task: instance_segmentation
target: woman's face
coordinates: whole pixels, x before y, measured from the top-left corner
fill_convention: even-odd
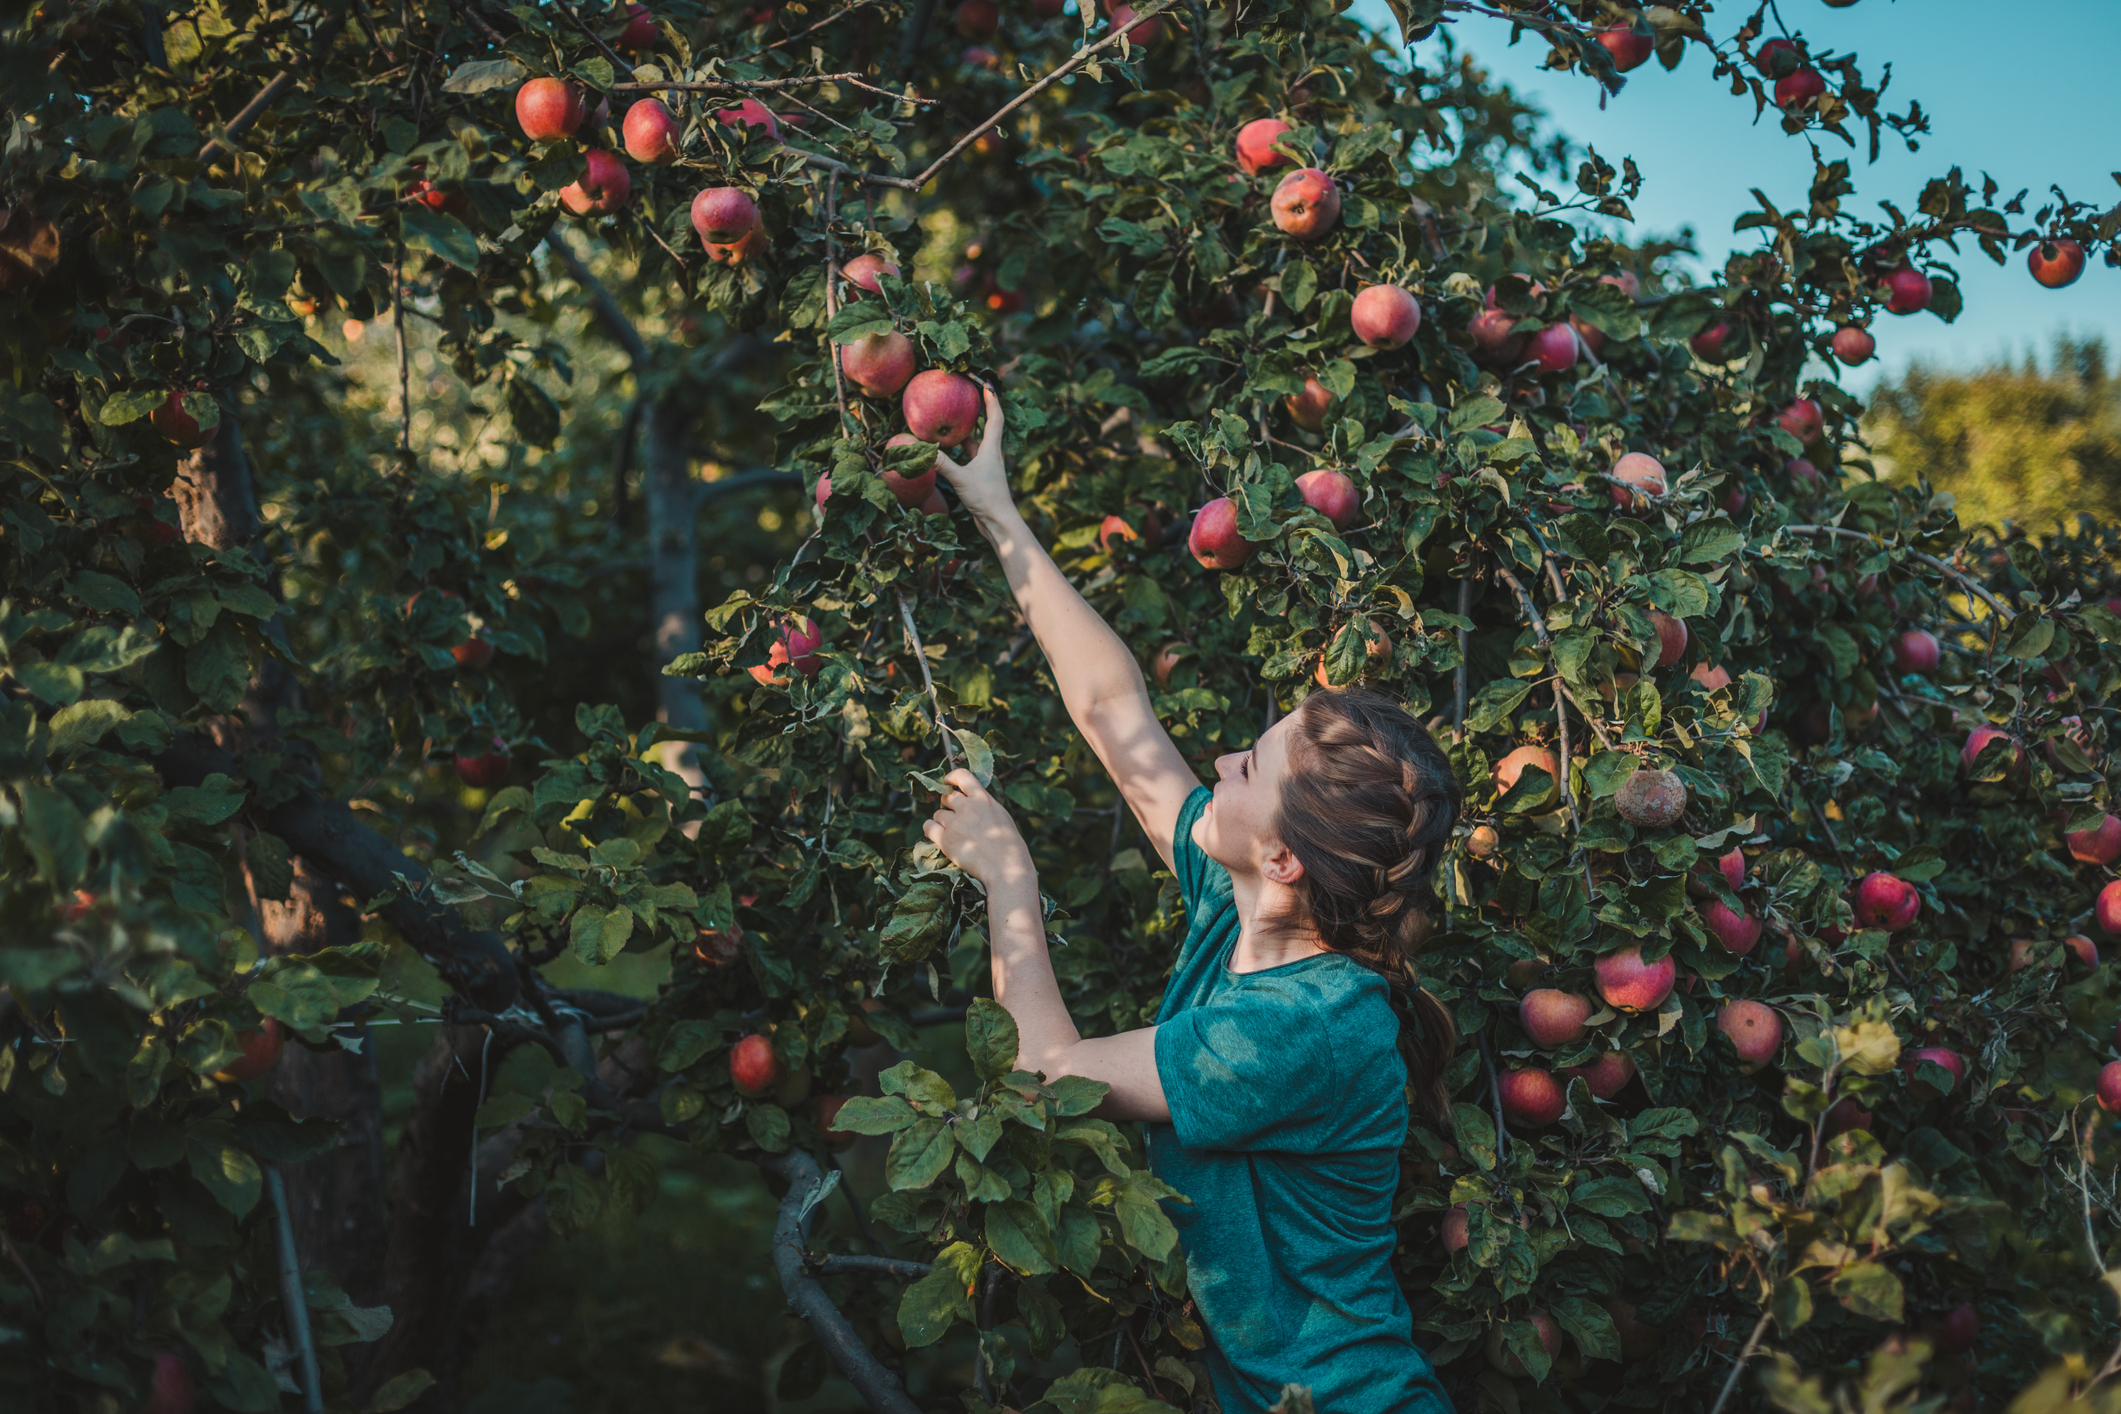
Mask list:
[[[1281,784],[1289,763],[1288,751],[1295,713],[1282,718],[1261,735],[1249,751],[1220,756],[1215,763],[1218,776],[1210,803],[1195,825],[1192,838],[1208,856],[1235,873],[1259,874],[1265,862],[1283,851],[1277,830],[1281,801]]]

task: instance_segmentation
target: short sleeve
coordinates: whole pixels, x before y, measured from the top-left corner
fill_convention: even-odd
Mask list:
[[[1212,797],[1211,790],[1200,786],[1184,802],[1175,826],[1171,854],[1175,875],[1183,897],[1189,906],[1198,903],[1206,893],[1229,892],[1229,875],[1225,867],[1208,857],[1192,839],[1192,831]]]
[[[1296,988],[1246,987],[1169,1018],[1156,1028],[1154,1046],[1159,1075],[1179,1142],[1188,1149],[1313,1151],[1321,1122],[1328,1117],[1341,1086],[1331,1042],[1331,1028]]]

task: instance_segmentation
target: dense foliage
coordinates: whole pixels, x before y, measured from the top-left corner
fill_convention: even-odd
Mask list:
[[[1584,235],[1572,213],[1624,218],[1639,175],[1594,153],[1528,149],[1526,113],[1447,46],[1429,68],[1319,4],[1164,8],[1123,42],[1100,16],[959,6],[951,52],[932,4],[608,14],[466,3],[382,8],[44,6],[7,20],[0,274],[4,731],[0,1057],[0,1387],[31,1407],[136,1408],[151,1385],[235,1410],[444,1408],[454,1380],[441,1331],[521,1217],[565,1235],[657,1193],[653,1136],[756,1161],[788,1192],[775,1264],[817,1338],[780,1367],[791,1397],[840,1369],[872,1403],[1120,1410],[1209,1403],[1164,1189],[1087,1085],[1015,1072],[1014,1030],[983,989],[980,899],[914,830],[948,765],[992,773],[1033,841],[1070,1005],[1097,1032],[1148,1021],[1182,923],[1175,889],[1080,743],[967,520],[922,506],[930,444],[886,448],[907,422],[884,356],[999,382],[1018,493],[1047,544],[1140,653],[1171,732],[1201,769],[1324,684],[1384,683],[1447,736],[1469,797],[1422,970],[1464,1031],[1448,1130],[1413,1129],[1396,1209],[1416,1330],[1465,1409],[2002,1400],[2045,1364],[2044,1408],[2100,1377],[2114,1202],[2094,1092],[2116,1000],[2085,934],[2121,843],[2109,805],[2107,701],[2121,673],[2106,533],[1968,547],[1947,498],[1872,476],[1851,399],[1818,362],[1890,307],[1954,316],[1953,241],[2056,268],[2112,252],[2117,213],[2006,200],[1951,173],[1861,219],[1848,161],[1821,153],[1813,188],[1750,216],[1715,285],[1689,287],[1658,247]],[[1701,3],[1631,13],[1586,1],[1513,13],[1589,83],[1692,65],[1816,144],[1919,130],[1822,39],[1768,35],[1768,13],[1713,35]],[[286,1085],[362,1048],[366,1023],[417,1014],[407,953],[449,987],[385,1211],[332,1208],[294,1275],[282,1170],[330,1195],[381,1193],[372,1097],[293,1106]],[[767,461],[816,492],[757,582],[719,584],[702,626],[695,534],[761,535],[712,508]],[[822,1253],[807,1235],[846,1131],[890,1138],[866,1252]],[[961,1006],[969,1064],[956,1078],[877,1056]],[[581,373],[571,302],[626,353],[630,407]],[[617,158],[631,107],[658,94],[674,118],[674,161]],[[332,370],[352,321],[395,353],[390,400]],[[663,949],[675,962],[651,999],[561,984]],[[500,1056],[533,1045],[562,1065],[560,1084],[488,1096]],[[1378,337],[1355,300],[1387,283],[1419,302],[1418,329]],[[1409,36],[1483,7],[1408,0]],[[1330,174],[1296,212],[1276,192],[1306,162]],[[832,273],[860,253],[892,262],[858,286]]]

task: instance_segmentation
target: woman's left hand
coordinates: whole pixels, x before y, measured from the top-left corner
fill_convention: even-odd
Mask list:
[[[923,834],[964,871],[991,890],[1000,884],[1032,880],[1035,874],[1027,845],[1009,812],[978,781],[970,771],[962,768],[950,772],[944,780],[956,789],[923,826]]]

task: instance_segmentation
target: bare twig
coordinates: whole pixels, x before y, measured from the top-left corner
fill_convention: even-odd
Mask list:
[[[558,7],[577,28],[596,45],[613,66],[615,73],[631,73],[635,66],[620,56],[602,36],[586,24],[567,0],[556,0]]]
[[[2097,1241],[2091,1218],[2091,1198],[2088,1183],[2088,1165],[2093,1145],[2094,1128],[2088,1123],[2077,1145],[2080,1163],[2076,1183],[2079,1188],[2082,1201],[2082,1216],[2089,1257],[2095,1272],[2106,1271],[2106,1264]],[[2072,1119],[2073,1137],[2076,1138],[2074,1115]]]
[[[409,464],[411,458],[410,431],[412,416],[409,393],[409,363],[404,326],[405,283],[403,270],[405,247],[401,234],[397,247],[397,261],[393,269],[393,317],[396,345],[396,358],[400,397],[400,449],[401,457]]]
[[[638,81],[612,84],[610,94],[674,92],[705,93],[728,92],[738,93],[787,91],[830,84],[841,84],[883,97],[921,107],[936,106],[938,100],[922,98],[876,85],[857,73],[834,73],[770,80],[748,80]]]
[[[1500,1094],[1499,1076],[1488,1035],[1483,1027],[1479,1034],[1479,1047],[1485,1071],[1489,1084],[1493,1117],[1497,1133],[1498,1165],[1507,1160],[1511,1138],[1505,1124]]]
[[[856,0],[852,4],[817,21],[803,30],[766,45],[762,52],[768,52],[801,39],[830,24],[847,17],[876,2],[876,0]]]
[[[289,67],[276,74],[249,103],[224,125],[219,135],[205,143],[197,152],[197,160],[205,162],[236,140],[297,83],[299,76],[297,69]],[[326,16],[312,36],[310,62],[314,64],[321,61],[335,42],[345,23],[347,11],[343,10]]]
[[[309,1321],[307,1304],[285,1188],[278,1165],[265,1165],[264,1180],[273,1205],[278,1274],[290,1341],[295,1345],[300,1359],[303,1406],[307,1414],[322,1414],[323,1402],[318,1360]]]
[[[870,1274],[896,1277],[910,1280],[925,1276],[932,1270],[932,1264],[885,1257],[835,1254],[810,1259],[809,1265],[823,1274]]]
[[[1457,643],[1460,661],[1454,672],[1454,729],[1462,732],[1467,708],[1469,631],[1462,627],[1457,630]],[[1477,564],[1470,554],[1457,591],[1457,615],[1462,620],[1469,618],[1471,582]]]
[[[902,592],[897,597],[906,638],[918,664],[925,690],[930,700],[937,728],[945,749],[946,759],[953,768],[959,764],[957,744],[953,733],[946,723],[925,652],[925,647],[918,633],[910,603]]]
[[[839,272],[836,243],[832,228],[837,217],[837,189],[840,173],[834,172],[827,176],[825,234],[826,251],[825,268],[825,305],[828,329],[838,312],[838,290]],[[848,436],[855,429],[846,394],[841,348],[828,334],[827,341],[834,378],[836,398],[842,437]]]
[[[2004,623],[2012,622],[2016,615],[1986,588],[1950,564],[1926,553],[1909,549],[1904,552],[1911,558],[1943,573],[1955,580],[1969,593],[1985,602]],[[1839,527],[1807,524],[1785,526],[1781,529],[1790,533],[1832,537],[1862,542],[1877,548],[1889,548],[1874,535]]]
[[[800,1148],[762,1160],[762,1166],[780,1175],[790,1186],[779,1204],[771,1251],[773,1263],[791,1308],[806,1321],[819,1342],[875,1414],[920,1414],[895,1374],[881,1363],[807,1268],[807,1202],[824,1178],[815,1160]]]
[[[1762,1336],[1771,1317],[1771,1311],[1764,1310],[1736,1359],[1733,1369],[1724,1384],[1709,1414],[1721,1414],[1735,1388],[1742,1370],[1756,1352]]]

